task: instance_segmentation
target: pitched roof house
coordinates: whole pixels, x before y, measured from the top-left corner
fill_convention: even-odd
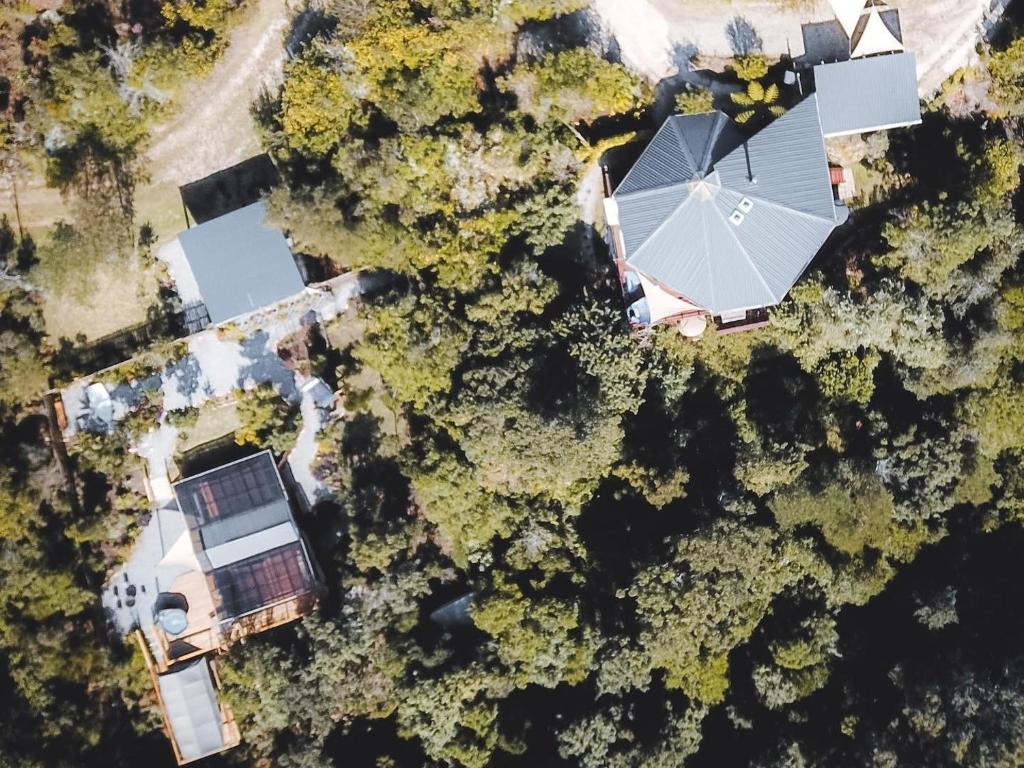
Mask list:
[[[916,59],[912,53],[902,52],[818,65],[814,67],[814,80],[823,134],[830,137],[885,130],[919,124],[921,119],[916,70]]]
[[[174,483],[173,491],[187,527],[181,538],[168,550],[167,557],[199,566],[183,571],[161,594],[156,606],[156,636],[163,646],[168,665],[212,651],[222,650],[239,637],[293,620],[307,611],[314,599],[316,582],[311,560],[297,528],[286,493],[271,454],[266,451]]]
[[[914,55],[903,51],[897,22],[877,0],[831,0],[840,26],[850,35],[853,57],[814,67],[814,92],[753,136],[745,136],[723,112],[670,116],[614,191],[608,186],[605,207],[609,241],[616,261],[631,323],[637,326],[674,323],[685,336],[699,337],[712,317],[721,331],[751,328],[767,323],[767,309],[781,302],[837,226],[847,221],[848,209],[836,198],[847,177],[842,168],[830,168],[825,141],[831,137],[911,125],[921,122]]]
[[[722,112],[670,117],[606,203],[612,243],[628,297],[630,318],[635,324],[646,325],[712,315],[725,324],[747,320],[749,315],[781,301],[837,225],[846,220],[847,210],[834,199],[815,96],[810,97],[754,136],[746,139]]]
[[[238,745],[240,736],[230,709],[219,700],[214,657],[245,636],[288,623],[308,613],[317,600],[317,581],[313,562],[299,532],[282,479],[270,453],[263,452],[175,482],[172,501],[154,512],[125,568],[108,589],[104,599],[123,626],[131,620],[147,662],[176,759],[180,765]]]
[[[814,72],[814,87],[817,94],[824,136],[831,137],[907,126],[921,123],[915,56],[904,48],[899,12],[880,0],[829,0],[836,21],[805,26],[805,44]],[[807,27],[814,28],[829,24],[839,26],[835,48],[831,52],[807,43]]]

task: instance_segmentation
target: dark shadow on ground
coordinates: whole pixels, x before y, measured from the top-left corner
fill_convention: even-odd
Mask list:
[[[603,39],[600,21],[596,14],[590,9],[584,9],[577,12],[542,21],[530,21],[522,26],[516,38],[515,58],[517,62],[532,62],[548,54],[583,47],[600,48],[603,55],[613,60],[617,60],[618,44],[609,45],[609,41]],[[611,55],[614,50],[615,56]]]
[[[731,48],[735,56],[744,56],[761,53],[763,45],[762,40],[751,22],[746,17],[736,16],[726,26],[726,34]]]

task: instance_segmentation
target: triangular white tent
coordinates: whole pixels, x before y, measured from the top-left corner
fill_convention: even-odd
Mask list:
[[[838,21],[848,36],[852,38],[859,20],[865,9],[866,0],[828,0]]]
[[[851,53],[851,57],[855,58],[877,54],[903,52],[904,46],[892,33],[881,18],[878,8],[872,7],[869,12],[864,30]]]
[[[650,322],[654,324],[664,319],[689,312],[701,311],[699,307],[673,295],[641,273],[637,273],[647,299],[650,315]]]

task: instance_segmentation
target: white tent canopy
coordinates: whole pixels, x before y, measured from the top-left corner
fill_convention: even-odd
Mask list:
[[[904,51],[904,46],[892,33],[881,18],[878,8],[871,7],[864,30],[851,53],[851,57],[855,58],[877,54],[900,52]]]
[[[638,271],[638,276],[648,302],[650,314],[650,322],[654,324],[664,319],[689,312],[701,311],[699,307],[675,296]]]
[[[852,38],[859,20],[865,9],[866,0],[828,0],[838,21],[848,36]]]

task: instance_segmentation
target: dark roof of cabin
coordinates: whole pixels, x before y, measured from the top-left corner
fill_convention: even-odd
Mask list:
[[[247,159],[235,165],[217,172],[199,180],[183,185],[179,189],[183,202],[196,223],[202,223],[255,203],[279,183],[280,177],[268,154],[262,154]]]
[[[263,452],[175,483],[173,489],[180,508],[185,515],[191,529],[197,532],[203,549],[210,549],[292,520],[291,511],[281,479],[270,453]]]

